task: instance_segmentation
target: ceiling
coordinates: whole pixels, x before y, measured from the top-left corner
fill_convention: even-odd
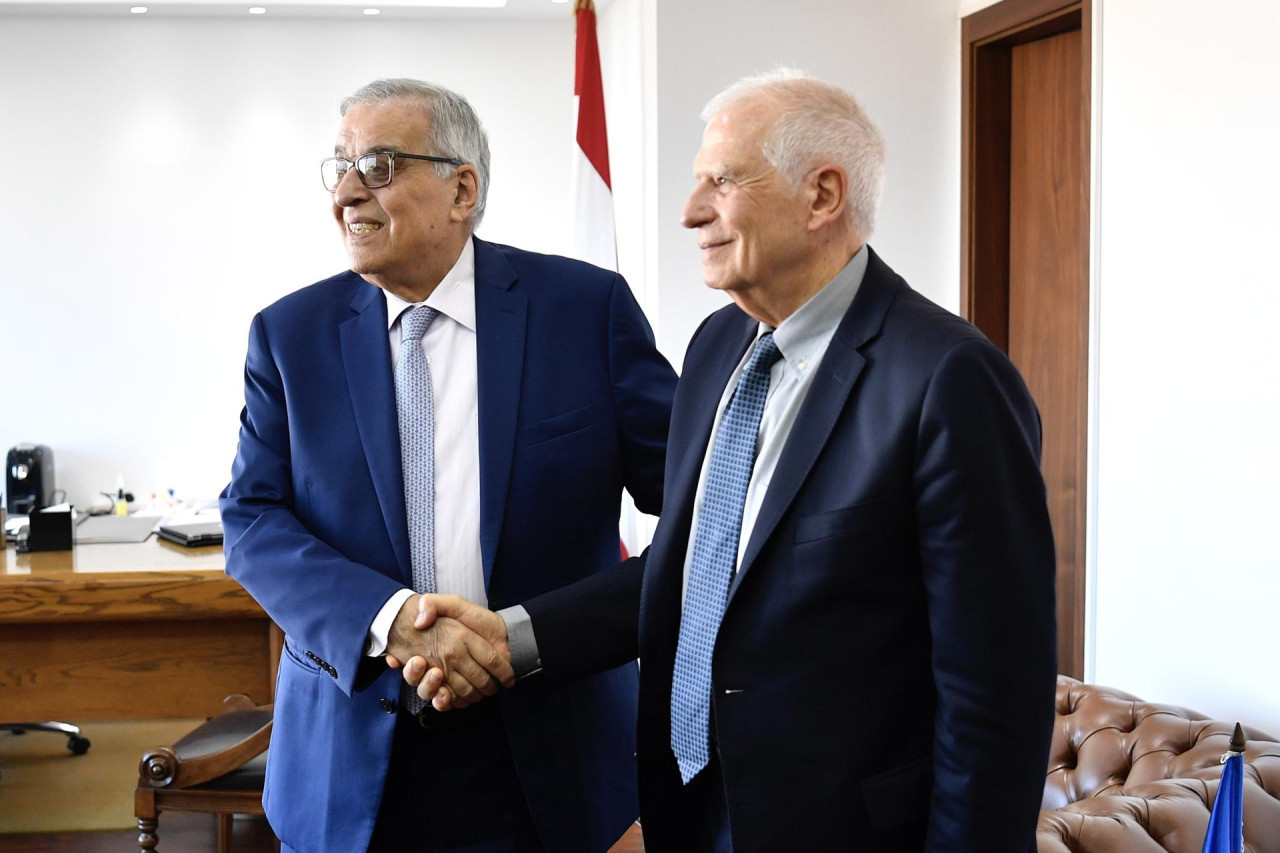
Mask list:
[[[15,2],[0,0],[0,16],[66,16],[149,19],[159,17],[249,17],[248,9],[256,5],[267,11],[255,17],[263,19],[284,18],[341,18],[364,17],[366,7],[379,9],[378,20],[409,18],[491,19],[495,20],[571,18],[572,1],[557,3],[552,0],[22,0]],[[144,14],[130,14],[132,6],[145,6],[149,10]],[[607,0],[597,0],[597,6],[607,6]]]

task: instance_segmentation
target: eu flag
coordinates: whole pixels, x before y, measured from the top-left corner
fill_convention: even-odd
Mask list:
[[[1214,802],[1203,847],[1202,853],[1243,853],[1243,755],[1245,748],[1245,739],[1241,727],[1237,722],[1228,752],[1223,756],[1224,766],[1220,783]]]

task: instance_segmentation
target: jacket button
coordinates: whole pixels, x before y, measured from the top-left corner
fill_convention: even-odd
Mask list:
[[[383,711],[389,714],[395,713],[397,708],[396,703],[389,699],[385,698],[380,700],[379,705]]]

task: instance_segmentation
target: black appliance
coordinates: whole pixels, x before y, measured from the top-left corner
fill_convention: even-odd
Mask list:
[[[6,508],[9,515],[29,515],[32,510],[49,506],[55,489],[54,480],[54,464],[52,451],[47,445],[19,444],[8,450],[6,466]]]

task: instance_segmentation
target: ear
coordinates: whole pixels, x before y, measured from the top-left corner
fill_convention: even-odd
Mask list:
[[[451,221],[462,223],[468,220],[478,201],[478,173],[474,166],[467,164],[455,168],[454,198],[450,216]]]
[[[809,201],[808,218],[808,230],[818,231],[832,223],[840,220],[845,214],[848,199],[849,181],[848,176],[844,169],[834,164],[829,164],[818,167],[809,173],[806,186]]]

